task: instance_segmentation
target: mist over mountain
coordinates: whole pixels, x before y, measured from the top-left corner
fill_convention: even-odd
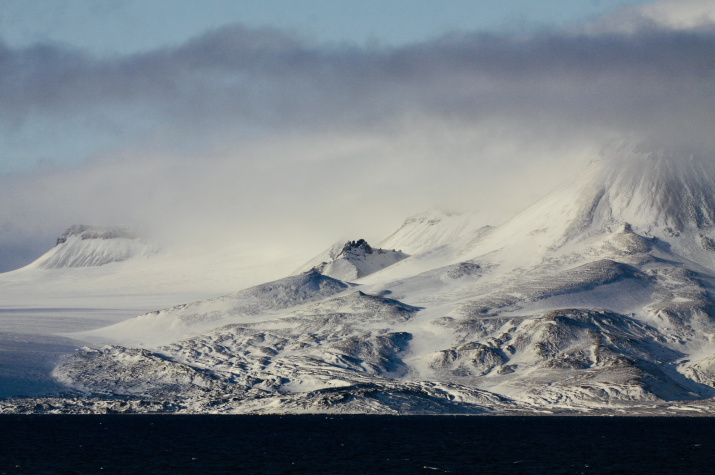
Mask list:
[[[64,232],[57,240],[56,247],[33,262],[30,266],[49,269],[58,268],[101,266],[112,262],[121,262],[136,256],[147,256],[152,253],[150,246],[139,238],[132,232],[123,228],[101,227],[82,225],[73,225]]]
[[[536,30],[460,31],[401,45],[323,43],[283,29],[225,25],[173,44],[124,55],[100,56],[57,42],[20,46],[0,42],[0,347],[0,405],[0,412],[261,412],[466,413],[711,414],[715,404],[715,165],[713,67],[715,9],[709,2],[662,0],[620,9],[586,22]]]
[[[1,44],[0,137],[4,152],[0,175],[0,270],[9,271],[28,264],[45,252],[60,230],[73,223],[107,224],[126,223],[141,230],[146,238],[201,250],[240,242],[266,258],[291,248],[294,266],[336,241],[361,237],[375,244],[406,217],[431,208],[480,212],[484,224],[495,225],[536,200],[594,158],[604,142],[625,135],[678,149],[715,150],[709,125],[714,121],[710,76],[714,34],[704,2],[679,2],[618,12],[598,22],[522,33],[456,32],[402,47],[319,43],[286,31],[231,25],[158,49],[125,56],[102,57],[54,43],[23,47]]]
[[[602,160],[592,163],[578,176],[501,225],[486,227],[471,220],[474,216],[436,212],[413,216],[384,241],[396,250],[373,247],[361,239],[334,245],[287,277],[219,297],[155,311],[116,324],[72,335],[94,346],[64,357],[51,373],[54,380],[73,396],[6,400],[0,404],[4,411],[28,411],[47,403],[60,412],[126,411],[233,412],[503,413],[581,413],[676,414],[682,411],[710,412],[715,398],[715,244],[715,166],[709,156],[685,156],[623,143],[605,150]],[[108,234],[84,228],[69,232],[61,246],[87,233],[91,241]]]

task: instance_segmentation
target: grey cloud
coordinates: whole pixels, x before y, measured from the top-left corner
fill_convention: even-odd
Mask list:
[[[238,26],[210,32],[179,47],[133,57],[101,60],[51,46],[40,46],[20,51],[2,50],[0,56],[0,102],[5,119],[20,119],[27,113],[83,114],[94,108],[118,109],[163,123],[208,128],[220,121],[264,127],[306,127],[373,122],[414,110],[430,114],[458,115],[467,119],[482,120],[501,115],[530,114],[537,118],[580,120],[587,126],[598,122],[645,130],[658,124],[653,115],[673,115],[680,120],[694,113],[698,119],[711,115],[715,41],[714,31],[679,31],[648,28],[633,34],[588,35],[544,33],[522,38],[487,35],[459,35],[398,49],[380,49],[311,45],[276,31],[252,31]]]
[[[167,239],[180,235],[198,241],[214,236],[251,241],[254,245],[306,246],[306,258],[346,233],[362,233],[358,237],[379,237],[408,214],[434,205],[514,211],[547,190],[608,138],[628,134],[711,151],[715,150],[711,125],[715,116],[715,29],[681,31],[649,26],[632,33],[589,33],[543,32],[523,37],[477,34],[453,35],[401,48],[363,48],[347,45],[316,45],[275,30],[251,30],[238,26],[212,31],[179,46],[130,57],[96,58],[51,44],[16,51],[0,46],[0,139],[22,130],[32,139],[33,123],[66,137],[65,146],[98,142],[92,153],[77,145],[84,155],[72,165],[0,176],[0,256],[39,254],[65,227],[76,222],[103,224],[135,223]],[[30,139],[22,141],[23,153],[33,153]],[[48,137],[37,132],[38,144]]]

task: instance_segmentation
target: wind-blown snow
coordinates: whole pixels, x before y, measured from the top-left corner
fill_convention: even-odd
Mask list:
[[[344,291],[350,287],[345,283],[317,273],[311,273],[289,277],[213,299],[185,304],[160,311],[151,312],[120,323],[84,334],[83,337],[138,345],[153,345],[162,344],[202,333],[209,330],[232,323],[246,323],[263,319],[268,315],[310,302],[323,299]]]
[[[408,218],[398,230],[379,243],[379,247],[397,249],[412,254],[421,254],[445,246],[459,247],[488,229],[490,227],[484,225],[474,216],[470,214],[450,214],[439,211],[430,211]]]
[[[467,215],[427,214],[411,218],[375,250],[362,240],[334,246],[299,270],[303,273],[219,297],[153,312],[73,337],[113,346],[88,348],[64,358],[52,372],[56,381],[81,399],[47,399],[57,410],[75,412],[104,410],[214,412],[283,412],[458,413],[564,411],[651,413],[672,413],[684,408],[711,414],[715,399],[715,167],[710,161],[621,148],[536,204],[501,225],[489,229]],[[31,401],[15,400],[0,404],[2,411],[26,411]]]

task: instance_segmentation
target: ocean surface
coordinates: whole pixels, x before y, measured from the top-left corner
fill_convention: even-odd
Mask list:
[[[340,416],[112,415],[44,415],[30,416],[0,415],[0,474],[75,473],[377,473],[505,473],[622,474],[641,473],[706,474],[715,472],[715,418],[512,417],[426,416]]]

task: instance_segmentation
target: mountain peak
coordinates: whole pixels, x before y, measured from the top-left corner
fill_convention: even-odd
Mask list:
[[[367,254],[372,254],[373,250],[371,246],[363,239],[359,239],[358,241],[348,241],[343,247],[341,251],[336,258],[352,255]]]
[[[464,245],[487,231],[491,227],[484,224],[483,220],[475,213],[450,213],[438,210],[430,210],[407,218],[401,227],[378,244],[382,248],[400,249],[411,255],[423,253],[447,245],[459,247]]]
[[[75,267],[91,267],[124,261],[136,256],[146,256],[153,252],[148,245],[134,233],[124,228],[116,227],[81,225],[72,225],[61,235],[57,239],[55,247],[33,262],[31,266],[48,269]]]
[[[358,279],[383,269],[409,256],[401,251],[373,248],[363,239],[358,240],[335,244],[320,254],[296,271],[297,273],[312,272],[317,272],[337,279],[350,281]]]
[[[692,259],[713,259],[710,255],[700,255],[707,245],[703,237],[715,239],[715,161],[701,156],[664,150],[649,150],[642,146],[620,146],[606,151],[600,160],[592,163],[583,173],[501,225],[485,233],[461,248],[460,259],[471,259],[501,250],[499,259],[521,266],[540,261],[549,253],[561,249],[570,253],[582,241],[595,239],[594,243],[608,236],[625,230],[645,238],[657,238],[668,242],[674,250]]]
[[[64,233],[57,238],[57,245],[64,243],[72,236],[78,236],[81,240],[100,239],[115,239],[120,238],[135,239],[139,237],[136,234],[124,228],[116,227],[90,226],[90,225],[75,224],[66,229]]]
[[[630,223],[635,227],[642,229],[652,227],[660,228],[671,234],[682,232],[689,228],[704,230],[715,227],[715,162],[711,159],[706,159],[692,155],[678,156],[672,153],[660,151],[658,152],[634,152],[622,159],[611,158],[605,162],[600,179],[603,192],[602,199],[603,205],[608,205],[613,218]]]

